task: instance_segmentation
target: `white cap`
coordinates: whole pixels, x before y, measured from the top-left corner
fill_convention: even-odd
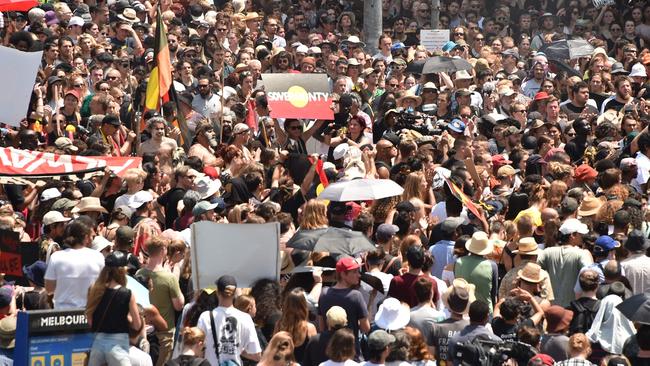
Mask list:
[[[147,191],[139,191],[134,194],[129,203],[129,207],[133,209],[137,209],[139,208],[144,204],[153,201],[153,197],[151,193]]]
[[[68,26],[72,26],[76,25],[79,26],[83,26],[85,22],[84,22],[83,18],[76,16],[72,16],[68,23]]]
[[[321,54],[322,52],[320,48],[320,47],[315,46],[308,48],[308,52],[314,54]]]
[[[309,50],[310,49],[306,46],[301,44],[297,47],[295,52],[298,53],[302,53],[307,54]]]
[[[343,143],[336,146],[336,147],[333,152],[333,158],[336,160],[343,158],[349,149],[350,147],[347,143]]]
[[[465,70],[460,70],[455,73],[455,80],[471,80],[472,78],[472,76]]]
[[[97,236],[96,235],[92,242],[92,249],[96,250],[97,251],[101,251],[108,247],[112,245],[112,242],[111,242],[102,236]]]
[[[47,226],[53,224],[61,222],[66,222],[71,220],[71,218],[65,217],[64,217],[62,213],[58,211],[50,211],[44,215],[43,220],[43,226]]]
[[[629,77],[647,77],[647,75],[644,64],[639,63],[637,63],[632,66],[631,71],[629,75]]]
[[[574,233],[587,234],[589,230],[586,224],[583,223],[577,219],[573,218],[569,218],[563,222],[559,229],[560,232],[565,235],[569,235]]]
[[[47,201],[56,198],[61,197],[61,192],[56,188],[51,188],[44,190],[41,194],[41,201]]]

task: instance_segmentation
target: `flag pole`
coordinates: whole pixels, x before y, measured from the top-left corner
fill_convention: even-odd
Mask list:
[[[223,143],[224,118],[224,105],[225,101],[224,100],[225,70],[225,57],[222,58],[221,67],[221,89],[220,102],[221,106],[220,121],[220,134],[219,143]]]

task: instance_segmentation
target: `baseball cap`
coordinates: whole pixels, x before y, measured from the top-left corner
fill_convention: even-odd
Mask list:
[[[513,163],[512,162],[512,161],[505,158],[503,155],[498,154],[492,156],[492,160],[493,166],[498,168],[499,167]]]
[[[448,129],[454,132],[459,133],[463,133],[465,129],[466,126],[464,122],[459,119],[453,119],[448,125]]]
[[[74,201],[67,198],[59,198],[59,199],[55,201],[53,205],[51,206],[51,210],[56,211],[62,212],[65,211],[70,210],[76,206],[78,201]]]
[[[68,23],[68,27],[73,26],[83,26],[84,24],[84,19],[78,16],[74,16],[72,17],[71,17]]]
[[[73,144],[71,140],[67,137],[60,137],[55,140],[55,145],[58,149],[74,151],[78,151],[78,147],[74,145]]]
[[[218,203],[212,203],[208,201],[201,201],[196,204],[192,210],[192,215],[195,216],[195,217],[208,212],[215,209],[218,205]]]
[[[132,243],[135,235],[135,231],[130,226],[124,225],[126,226],[120,226],[116,231],[116,239],[115,237],[116,242],[121,243]]]
[[[128,255],[125,253],[121,251],[114,251],[105,258],[105,266],[110,267],[126,267],[128,264]]]
[[[347,326],[347,313],[342,307],[338,306],[332,306],[326,313],[326,320],[327,324],[330,329],[334,329]]]
[[[100,252],[106,248],[111,246],[113,242],[111,242],[104,237],[99,235],[97,235],[92,241],[92,249],[93,249]]]
[[[587,234],[589,231],[587,225],[574,218],[569,218],[563,222],[559,229],[560,232],[565,235],[569,235],[574,233]]]
[[[117,127],[121,126],[121,122],[120,122],[119,118],[113,115],[106,115],[102,120],[102,124],[109,124]]]
[[[376,236],[378,240],[384,241],[389,239],[399,231],[399,227],[395,225],[384,223],[380,225],[379,225],[376,232]]]
[[[10,305],[13,298],[13,291],[8,287],[1,287],[0,290],[0,308],[3,308]]]
[[[61,222],[66,222],[71,220],[70,218],[66,217],[64,217],[62,213],[58,211],[50,211],[44,215],[43,220],[43,226],[47,226],[53,224]]]
[[[459,217],[447,217],[441,224],[440,229],[444,232],[448,233],[452,233],[454,231],[463,223],[463,219]]]
[[[442,50],[444,52],[449,52],[454,49],[457,45],[455,42],[451,41],[447,41],[444,45],[443,43]]]
[[[394,342],[395,342],[396,338],[391,334],[382,329],[378,329],[371,333],[368,338],[368,347],[372,350],[382,350]]]
[[[360,267],[359,263],[353,258],[351,257],[343,257],[337,262],[336,267],[336,271],[339,272],[345,272],[354,270],[358,270]]]
[[[552,366],[555,364],[555,360],[550,356],[546,354],[537,354],[529,360],[528,365],[541,366]]]
[[[216,281],[217,289],[218,291],[227,296],[233,296],[237,287],[237,283],[234,277],[229,275],[223,275]]]
[[[620,165],[619,164],[620,169],[625,169],[635,167],[637,167],[636,159],[634,158],[625,158],[621,160]]]
[[[595,241],[594,246],[594,252],[598,253],[599,252],[608,252],[614,249],[615,248],[620,247],[620,243],[614,240],[614,239],[607,235],[602,235]]]
[[[517,50],[512,48],[508,49],[507,49],[503,51],[502,50],[502,55],[505,56],[513,56],[519,59],[519,54]]]
[[[146,191],[142,190],[144,191],[139,191],[134,194],[128,206],[133,209],[137,209],[139,208],[144,204],[153,201],[153,195],[148,191]]]

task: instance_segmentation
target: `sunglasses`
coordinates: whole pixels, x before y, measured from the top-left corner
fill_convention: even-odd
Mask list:
[[[119,77],[113,76],[109,76],[108,75],[107,80],[115,80],[119,79]]]

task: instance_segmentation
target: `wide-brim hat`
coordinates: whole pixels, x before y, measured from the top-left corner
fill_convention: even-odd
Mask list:
[[[17,321],[17,316],[5,316],[0,322],[0,348],[5,349],[13,349],[15,346],[15,340]]]
[[[363,48],[364,47],[366,46],[365,43],[360,40],[358,36],[351,35],[346,39],[341,42],[341,44],[352,44],[357,45]]]
[[[563,331],[567,329],[574,315],[573,311],[569,310],[557,305],[553,305],[548,308],[545,312],[545,317],[547,321],[547,332],[552,333],[558,333]]]
[[[136,9],[129,8],[125,8],[121,14],[117,15],[117,17],[121,20],[125,21],[132,24],[137,22],[139,19],[135,10]]]
[[[512,253],[517,253],[523,255],[538,255],[540,252],[538,245],[533,237],[524,237],[519,240],[517,249],[512,251]]]
[[[420,105],[422,101],[421,97],[418,96],[413,93],[411,90],[407,91],[397,100],[397,104],[400,105],[406,100],[409,99],[414,100],[418,106]]]
[[[540,283],[546,279],[546,276],[542,272],[541,266],[535,263],[530,262],[523,265],[525,266],[516,273],[518,278],[531,283]]]
[[[221,180],[211,180],[208,176],[204,176],[196,179],[195,184],[197,190],[201,195],[201,199],[206,199],[214,195],[220,190],[221,186]]]
[[[602,207],[603,203],[598,197],[588,196],[583,199],[579,207],[578,211],[578,215],[582,217],[591,216],[597,214],[601,207]]]
[[[99,198],[95,197],[83,197],[79,202],[76,207],[72,209],[72,213],[94,212],[109,213],[103,206],[102,208]]]
[[[467,250],[471,253],[482,256],[487,254],[492,253],[494,246],[491,240],[489,240],[488,236],[485,232],[479,231],[473,234],[471,239],[466,242],[465,246]]]
[[[442,295],[443,304],[452,311],[459,314],[465,314],[468,312],[470,304],[475,300],[475,285],[469,283],[464,279],[458,278],[453,280],[452,285],[448,287]]]
[[[410,322],[410,311],[408,307],[395,298],[387,298],[380,306],[378,311],[375,316],[375,324],[380,328],[386,330],[397,330],[405,327]]]
[[[256,20],[260,20],[264,18],[256,12],[249,12],[244,16],[242,20],[245,21]]]

